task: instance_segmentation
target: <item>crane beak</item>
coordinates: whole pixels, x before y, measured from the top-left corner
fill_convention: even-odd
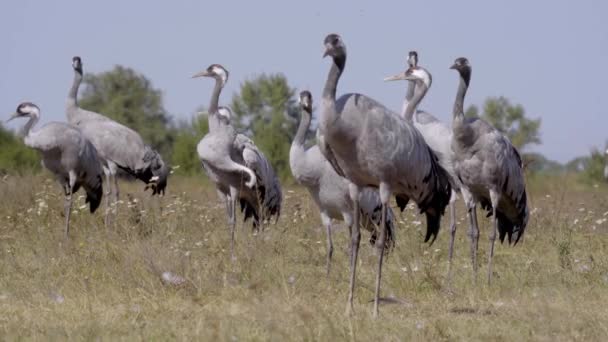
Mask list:
[[[331,45],[327,44],[325,46],[325,50],[322,57],[324,58],[330,55]]]
[[[18,113],[12,113],[9,118],[10,119],[8,119],[4,122],[7,123],[20,116],[19,115]]]
[[[408,79],[405,72],[403,72],[398,74],[384,78],[385,83],[387,81],[407,80]]]
[[[210,76],[209,72],[206,70],[204,70],[200,72],[193,75],[192,78],[196,78],[201,77]]]

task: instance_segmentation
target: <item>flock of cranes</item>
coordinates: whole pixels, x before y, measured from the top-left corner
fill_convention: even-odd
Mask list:
[[[464,118],[463,104],[471,76],[471,66],[466,58],[458,58],[450,68],[458,72],[459,80],[451,128],[432,115],[417,108],[432,85],[432,74],[418,64],[418,54],[412,50],[408,57],[408,69],[394,76],[386,77],[386,81],[407,80],[407,90],[401,114],[393,112],[365,94],[351,93],[337,97],[338,82],[345,69],[347,56],[346,45],[338,34],[330,34],[324,39],[325,54],[332,62],[322,93],[319,125],[314,146],[306,149],[306,137],[312,118],[313,99],[309,91],[300,92],[301,120],[290,149],[289,164],[293,175],[300,184],[306,187],[317,206],[327,234],[327,275],[330,271],[333,251],[331,220],[343,220],[350,230],[350,276],[347,312],[352,312],[361,226],[371,233],[370,242],[378,249],[378,259],[373,312],[377,317],[384,255],[395,245],[396,231],[395,215],[388,204],[393,194],[402,212],[411,199],[427,219],[425,243],[436,239],[446,207],[450,206],[450,231],[449,264],[452,260],[456,227],[455,201],[459,192],[463,197],[470,223],[471,259],[475,275],[478,269],[477,254],[479,234],[476,212],[477,203],[493,218],[490,240],[487,280],[491,281],[495,237],[517,244],[523,235],[529,216],[522,163],[518,152],[503,134],[483,120]],[[115,214],[119,191],[116,176],[117,170],[123,170],[144,182],[154,194],[164,195],[169,169],[158,152],[145,144],[137,132],[102,115],[78,107],[77,94],[83,75],[82,59],[73,57],[74,82],[69,92],[66,109],[67,123],[51,122],[38,129],[34,128],[40,117],[40,108],[29,102],[21,103],[11,118],[29,117],[23,131],[25,145],[40,151],[44,166],[56,176],[65,191],[65,235],[69,233],[72,196],[80,187],[85,189],[91,213],[99,207],[103,194],[102,185],[105,174],[106,198],[105,224],[109,224]],[[230,108],[219,106],[220,95],[230,73],[217,63],[192,76],[213,78],[215,82],[208,110],[209,131],[198,144],[197,150],[203,169],[216,186],[218,195],[225,203],[231,240],[230,249],[233,259],[237,201],[246,221],[251,217],[253,229],[259,229],[267,221],[280,215],[282,202],[281,186],[273,168],[251,139],[236,132],[232,125]]]

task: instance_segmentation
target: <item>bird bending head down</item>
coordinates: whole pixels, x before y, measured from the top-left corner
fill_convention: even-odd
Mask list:
[[[136,172],[136,177],[144,181],[146,184],[144,191],[148,189],[152,189],[152,195],[164,195],[167,184],[168,177],[171,171],[170,167],[166,165],[159,153],[148,146],[145,146],[146,150],[143,161],[147,164],[147,168],[141,172]]]

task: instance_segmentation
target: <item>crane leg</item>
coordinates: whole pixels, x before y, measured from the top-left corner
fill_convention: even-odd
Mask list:
[[[113,189],[114,199],[114,210],[113,214],[115,219],[116,219],[118,212],[119,191],[118,182],[118,177],[117,179],[115,172],[112,176],[114,185],[114,191]]]
[[[69,237],[69,230],[71,214],[72,204],[72,191],[75,185],[76,179],[76,175],[74,171],[69,171],[69,180],[65,190],[65,200],[64,204],[65,216],[65,238],[68,239]]]
[[[331,218],[324,212],[322,212],[321,215],[322,222],[326,229],[327,239],[327,251],[326,272],[326,276],[329,277],[331,266],[331,262],[333,254],[333,245],[331,227]]]
[[[387,217],[388,204],[390,197],[391,192],[389,186],[385,183],[381,183],[379,188],[380,198],[382,204],[381,215],[381,223],[379,226],[380,232],[378,240],[376,242],[376,247],[378,251],[378,261],[376,283],[374,300],[373,317],[377,318],[379,314],[379,308],[380,290],[383,260],[386,237],[386,224],[385,224]]]
[[[71,189],[67,188],[66,189],[66,193],[64,206],[65,216],[65,238],[68,239],[69,237],[69,230],[71,213],[72,203],[72,194]]]
[[[234,242],[235,238],[236,220],[236,203],[238,192],[236,188],[230,187],[230,197],[227,199],[230,203],[229,223],[230,233],[230,246],[231,260],[234,261],[237,259],[234,253]]]
[[[106,177],[106,181],[104,185],[103,185],[105,192],[105,199],[104,203],[105,203],[104,223],[106,227],[106,228],[111,224],[110,215],[111,208],[110,199],[112,192],[111,176],[108,169],[104,166],[104,172]]]
[[[469,236],[471,240],[471,244],[470,248],[471,256],[474,278],[476,281],[477,275],[478,266],[477,259],[478,246],[479,236],[479,230],[477,221],[476,210],[476,205],[477,204],[473,205],[468,214],[470,219]]]
[[[358,256],[358,250],[360,242],[360,225],[359,202],[359,188],[350,183],[349,188],[350,195],[353,202],[353,225],[351,237],[350,271],[350,276],[349,293],[346,310],[346,314],[349,315],[354,311],[353,302],[355,284],[357,260]]]
[[[455,201],[451,201],[449,205],[450,207],[450,240],[449,245],[448,268],[448,287],[452,286],[451,285],[452,271],[452,264],[454,245],[456,230],[456,214]]]
[[[495,242],[498,229],[497,210],[496,209],[499,203],[500,195],[491,189],[490,194],[493,211],[493,224],[492,229],[489,236],[490,246],[488,258],[488,273],[487,277],[488,285],[492,284],[491,283],[492,273],[492,261],[493,259]]]

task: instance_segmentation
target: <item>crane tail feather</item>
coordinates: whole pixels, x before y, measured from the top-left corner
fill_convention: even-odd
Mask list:
[[[436,239],[440,228],[441,215],[439,213],[435,213],[429,210],[425,212],[426,217],[427,221],[427,229],[425,238],[424,242],[431,242],[428,244],[432,245]]]
[[[97,178],[97,183],[92,186],[84,185],[87,194],[85,202],[89,204],[90,213],[94,213],[100,205],[102,198],[103,194],[102,179],[100,174]]]

